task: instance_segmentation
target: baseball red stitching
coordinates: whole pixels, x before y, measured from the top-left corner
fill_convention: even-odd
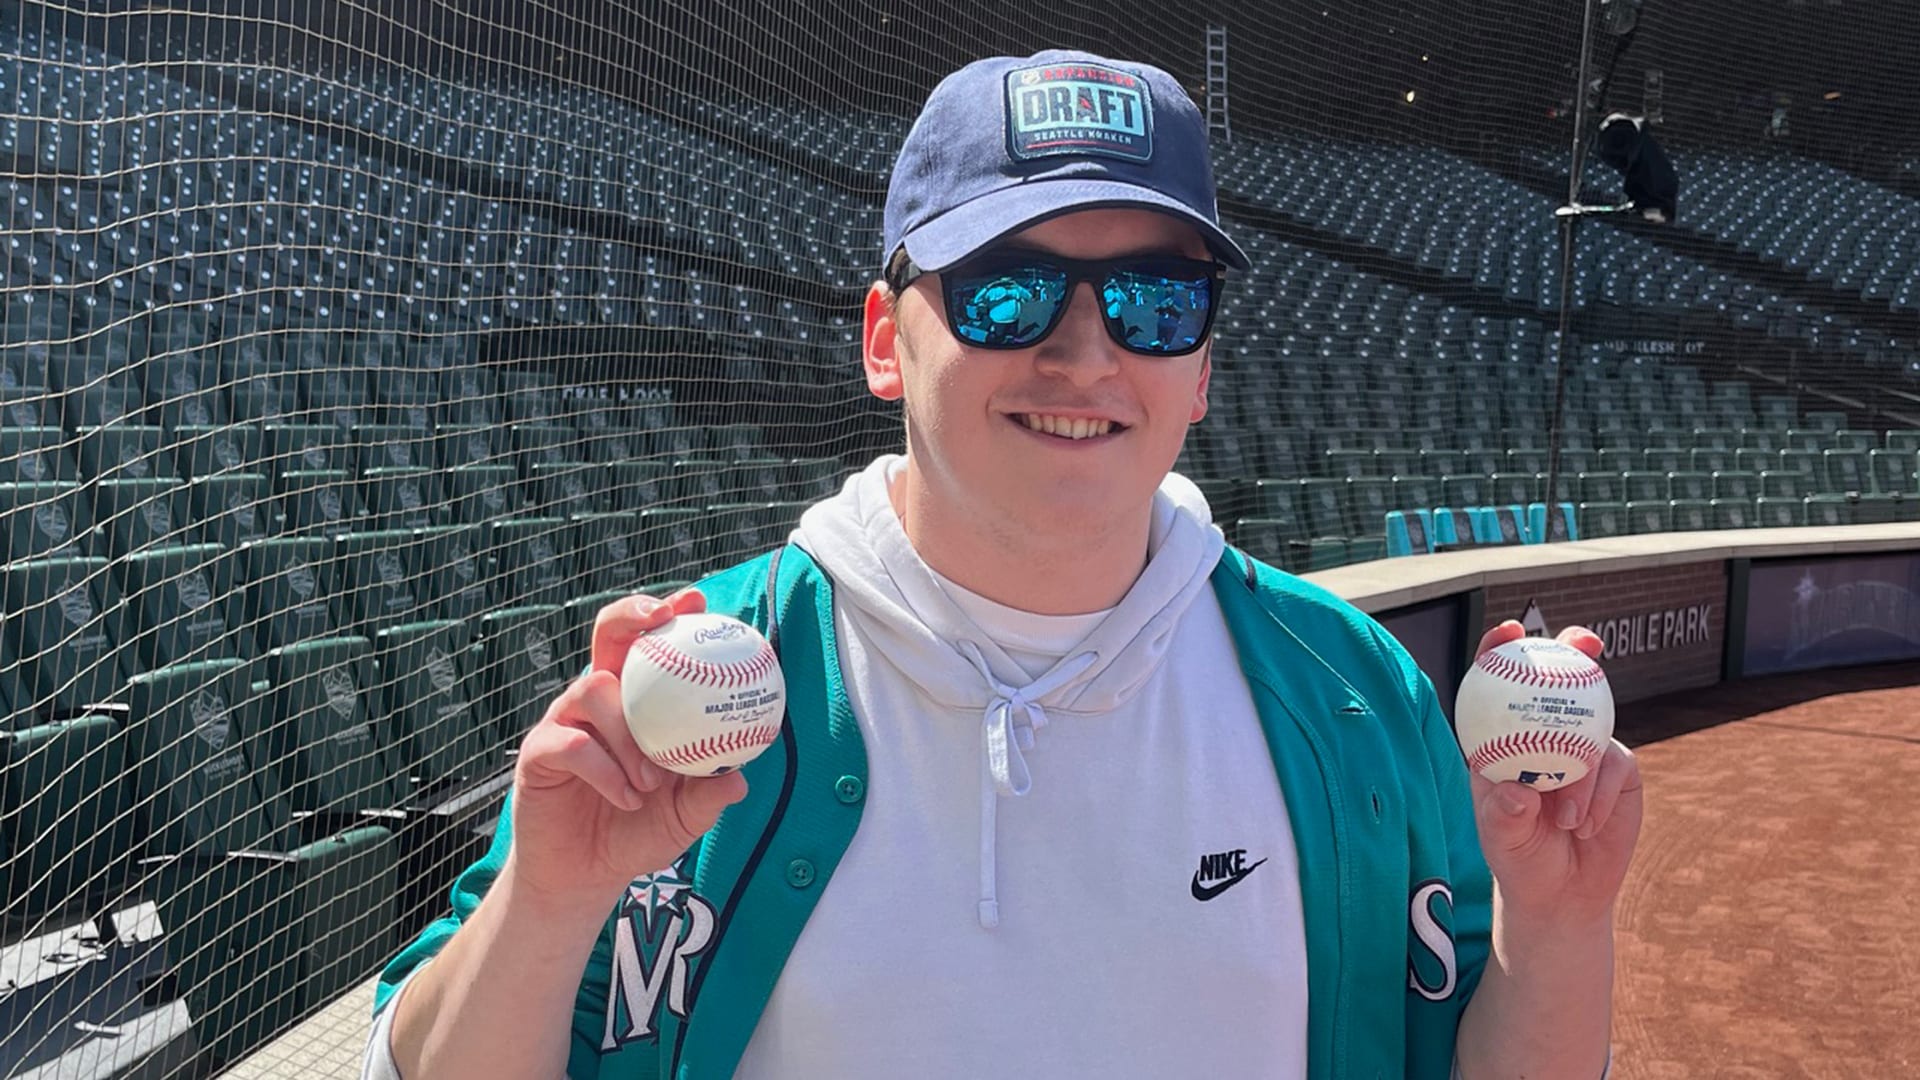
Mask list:
[[[1476,666],[1499,678],[1530,686],[1558,689],[1572,689],[1590,687],[1606,680],[1604,671],[1591,661],[1582,669],[1545,669],[1525,666],[1490,649],[1476,660]]]
[[[1601,755],[1602,747],[1590,737],[1567,731],[1528,731],[1507,733],[1481,744],[1469,757],[1468,766],[1475,772],[1481,772],[1493,764],[1509,757],[1530,753],[1557,752],[1571,755],[1591,768]]]
[[[763,646],[755,655],[745,660],[728,663],[719,663],[693,658],[652,635],[643,635],[635,641],[648,658],[664,670],[688,682],[711,688],[729,689],[757,683],[768,673],[777,661],[770,647]]]
[[[770,724],[759,724],[752,727],[736,729],[675,747],[649,756],[660,765],[685,767],[712,756],[768,745],[778,736],[779,726]]]

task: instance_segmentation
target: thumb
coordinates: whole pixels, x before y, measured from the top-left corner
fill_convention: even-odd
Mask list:
[[[1520,849],[1529,843],[1535,834],[1542,806],[1541,793],[1525,785],[1510,781],[1496,784],[1474,775],[1473,780],[1476,805],[1476,818],[1483,848],[1488,851],[1508,851]]]

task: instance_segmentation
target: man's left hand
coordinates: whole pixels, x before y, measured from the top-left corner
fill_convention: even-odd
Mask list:
[[[1615,738],[1596,767],[1576,783],[1545,793],[1511,780],[1496,784],[1476,775],[1471,776],[1482,852],[1498,885],[1504,914],[1537,923],[1578,923],[1607,918],[1628,868],[1643,816],[1642,781],[1633,753]],[[1604,644],[1585,627],[1568,627],[1556,639],[1599,659]],[[1525,635],[1520,623],[1510,620],[1490,629],[1480,640],[1476,655]]]

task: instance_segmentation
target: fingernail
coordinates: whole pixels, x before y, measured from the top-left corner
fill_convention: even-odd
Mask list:
[[[1563,829],[1574,829],[1579,823],[1580,817],[1579,808],[1573,803],[1569,801],[1560,804],[1557,816],[1559,827]]]
[[[1507,788],[1500,791],[1497,796],[1501,810],[1511,816],[1517,816],[1523,814],[1526,810],[1526,801],[1517,790]]]
[[[659,600],[649,597],[641,596],[635,598],[633,609],[640,618],[647,618],[654,614],[662,605]]]
[[[664,778],[661,770],[649,762],[642,762],[638,769],[639,786],[642,791],[652,791],[658,789]]]
[[[1578,828],[1575,833],[1576,838],[1582,840],[1590,839],[1597,830],[1597,823],[1590,818]]]
[[[624,788],[624,798],[625,808],[632,812],[641,808],[643,801],[643,795],[630,784]]]

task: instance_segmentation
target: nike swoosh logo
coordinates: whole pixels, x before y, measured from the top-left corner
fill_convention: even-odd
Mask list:
[[[1243,880],[1268,859],[1264,858],[1244,868],[1237,874],[1211,885],[1202,885],[1198,870],[1194,875],[1191,887],[1192,896],[1199,901],[1209,901]]]

